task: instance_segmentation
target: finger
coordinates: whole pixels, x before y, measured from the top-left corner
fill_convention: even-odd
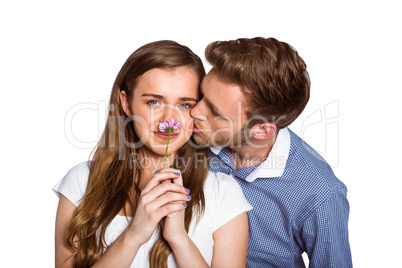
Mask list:
[[[170,179],[178,178],[180,175],[181,174],[175,171],[160,171],[162,172],[155,173],[147,184],[142,191],[142,193],[146,193],[150,191],[152,189],[159,185],[161,181],[170,181]]]
[[[160,196],[148,204],[152,210],[152,207],[156,208],[158,207],[162,207],[168,204],[177,203],[182,204],[187,202],[191,200],[191,196],[186,194],[172,192],[168,192]]]
[[[146,210],[148,219],[152,222],[159,222],[166,216],[172,213],[183,210],[187,207],[187,203],[169,203],[161,207],[158,207],[154,209],[149,209],[148,205],[145,210]]]
[[[174,178],[173,179],[173,183],[183,186],[183,180],[182,175],[180,170],[176,170],[174,173],[175,175],[180,174],[178,177]]]
[[[161,219],[166,216],[175,212],[181,211],[185,209],[187,206],[187,204],[185,203],[171,203],[161,207],[155,211],[155,213],[159,219],[159,216]]]
[[[157,208],[147,213],[148,217],[151,221],[158,221],[158,222],[162,219],[167,215],[184,209],[187,207],[187,203],[185,202],[181,202],[183,203],[169,203],[161,207],[157,207]]]
[[[181,170],[173,168],[162,168],[162,169],[155,171],[155,174],[166,172],[173,172],[174,174],[179,176],[180,174],[181,176]]]
[[[190,191],[182,186],[166,181],[165,183],[159,184],[158,185],[147,192],[142,192],[140,197],[140,201],[144,206],[149,203],[153,202],[156,199],[168,193],[173,193],[180,194],[182,198],[186,197],[188,198],[189,197],[189,193]],[[168,195],[168,197],[173,197],[172,195]],[[183,199],[178,198],[181,200]]]
[[[179,169],[169,168],[164,168],[156,171],[157,173],[162,172],[173,172],[175,175],[180,176],[181,176],[181,171]],[[174,183],[176,183],[180,185],[183,185],[182,180],[178,180],[178,181]],[[176,179],[174,178],[173,178],[171,179]],[[161,181],[162,183],[164,182],[162,181]],[[179,182],[181,181],[181,183]]]
[[[173,179],[173,183],[180,185],[184,186],[183,185],[183,181],[182,177],[181,170],[172,168],[164,168],[160,170],[155,171],[159,173],[162,172],[172,172],[179,177],[173,178],[171,179]]]
[[[178,169],[167,167],[168,168],[163,168],[155,171],[154,173],[164,172],[167,171],[176,172],[180,172],[180,170]]]

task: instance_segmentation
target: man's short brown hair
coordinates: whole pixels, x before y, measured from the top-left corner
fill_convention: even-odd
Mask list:
[[[274,123],[278,129],[284,128],[292,123],[301,113],[304,109],[309,99],[310,87],[310,81],[305,62],[291,46],[285,42],[281,42],[273,38],[265,38],[257,37],[252,39],[244,38],[228,41],[219,41],[208,44],[205,52],[206,58],[219,73],[222,78],[228,82],[240,85],[248,103],[249,108],[246,113],[249,119],[254,120],[254,124],[263,121]]]

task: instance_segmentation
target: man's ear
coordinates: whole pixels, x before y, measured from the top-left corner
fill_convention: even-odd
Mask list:
[[[129,105],[129,101],[127,95],[125,91],[121,91],[120,94],[120,101],[123,109],[126,115],[130,117],[131,115],[130,107]]]
[[[263,124],[258,124],[252,127],[252,137],[256,139],[265,139],[270,137],[275,133],[277,129],[275,124],[271,123],[261,123]]]

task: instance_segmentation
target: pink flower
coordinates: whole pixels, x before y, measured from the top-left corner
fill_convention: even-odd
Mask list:
[[[161,123],[159,123],[159,131],[162,132],[166,133],[172,131],[174,131],[181,128],[180,122],[176,121],[178,120],[171,119],[169,119]]]

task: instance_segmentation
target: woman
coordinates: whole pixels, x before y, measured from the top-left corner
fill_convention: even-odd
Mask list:
[[[205,73],[201,60],[189,49],[172,41],[159,41],[142,46],[129,57],[118,74],[111,93],[109,114],[104,132],[94,153],[92,161],[82,163],[71,169],[63,179],[53,188],[60,198],[57,212],[55,242],[57,267],[209,267],[245,267],[248,237],[248,225],[246,212],[252,208],[243,197],[241,189],[233,179],[222,174],[215,174],[208,172],[205,149],[196,148],[189,143],[193,128],[193,122],[189,112],[199,99],[199,84]],[[180,121],[181,128],[170,133],[159,131],[159,124],[169,119]]]

